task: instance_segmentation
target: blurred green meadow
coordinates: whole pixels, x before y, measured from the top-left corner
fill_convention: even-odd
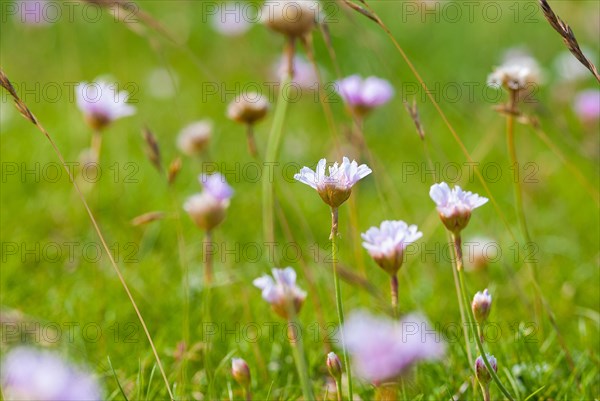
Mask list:
[[[51,25],[35,26],[21,23],[7,0],[1,0],[1,67],[81,179],[78,161],[92,134],[75,102],[74,84],[106,75],[129,93],[137,114],[114,122],[105,132],[99,170],[87,179],[86,196],[147,324],[177,399],[242,399],[242,393],[230,374],[230,357],[244,357],[253,372],[252,392],[256,400],[296,400],[301,392],[283,321],[271,309],[251,281],[274,267],[292,266],[308,296],[299,317],[315,395],[327,398],[326,352],[341,349],[327,338],[337,327],[329,244],[330,213],[315,191],[292,179],[301,166],[314,167],[320,158],[338,159],[344,154],[368,164],[374,172],[355,187],[351,200],[340,208],[339,261],[347,273],[342,288],[345,312],[364,308],[379,314],[388,313],[389,279],[361,247],[360,233],[382,221],[403,219],[425,233],[408,255],[400,273],[400,312],[423,312],[449,343],[445,359],[419,365],[403,379],[398,399],[480,399],[480,389],[470,384],[462,336],[455,331],[460,322],[446,233],[428,193],[431,184],[444,180],[494,200],[475,212],[462,241],[484,236],[496,241],[499,254],[485,268],[466,272],[470,294],[488,287],[494,297],[488,350],[498,358],[498,376],[519,400],[539,390],[531,399],[590,400],[600,397],[599,354],[600,304],[598,179],[600,121],[582,121],[572,107],[577,92],[599,87],[591,73],[570,80],[561,75],[558,61],[568,53],[559,35],[550,27],[534,1],[442,2],[435,6],[406,1],[368,1],[385,22],[426,83],[475,164],[471,163],[385,32],[372,21],[337,2],[323,3],[340,74],[374,75],[389,80],[397,91],[393,100],[370,114],[363,125],[365,147],[360,149],[347,140],[353,121],[330,83],[340,78],[320,30],[312,32],[314,55],[322,77],[323,102],[315,90],[304,89],[289,103],[277,165],[262,164],[278,96],[273,64],[280,60],[285,39],[258,23],[241,36],[219,35],[211,25],[218,1],[137,1],[138,5],[182,44],[176,45],[148,25],[117,21],[106,8],[79,2],[54,2],[61,13]],[[22,343],[53,349],[93,370],[101,379],[107,400],[169,399],[142,327],[59,160],[44,136],[18,113],[4,90],[0,110],[1,294],[2,354]],[[519,166],[510,166],[506,144],[505,117],[493,108],[507,101],[504,93],[486,87],[486,79],[508,49],[526,50],[543,67],[543,80],[520,109],[538,119],[542,132],[525,123],[515,125]],[[181,208],[187,197],[201,190],[197,175],[220,170],[235,190],[226,219],[214,232],[215,278],[208,304],[203,282],[202,234]],[[600,3],[593,1],[552,1],[551,5],[570,25],[595,64],[599,63]],[[227,104],[240,92],[259,89],[273,103],[267,118],[255,127],[259,160],[248,155],[244,127],[226,119]],[[214,133],[208,151],[196,158],[181,155],[174,143],[182,127],[205,117],[214,121]],[[148,160],[141,130],[147,126],[158,138],[164,168],[181,156],[182,169],[171,187]],[[262,181],[267,173],[275,183],[275,243],[263,237]],[[537,297],[525,262],[536,261],[538,280],[573,362],[572,367]],[[523,188],[525,209],[533,243],[525,244],[516,219],[513,190],[515,178]],[[424,144],[402,102],[417,103],[425,134]],[[165,218],[137,227],[130,220],[151,211],[164,211]],[[355,392],[365,401],[375,398],[373,386],[358,382]],[[492,383],[492,400],[502,396]],[[488,185],[489,194],[475,172],[476,168]]]

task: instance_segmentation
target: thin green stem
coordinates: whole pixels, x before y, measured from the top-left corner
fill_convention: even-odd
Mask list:
[[[258,152],[255,139],[254,136],[254,129],[253,124],[249,123],[246,128],[247,141],[248,145],[248,149],[251,156],[251,157],[256,158],[258,157]]]
[[[288,331],[288,336],[293,353],[300,379],[304,399],[310,401],[315,400],[310,384],[310,380],[308,372],[308,367],[305,360],[302,336],[294,332],[293,327],[299,327],[299,323],[295,322],[295,317],[289,320]]]
[[[352,377],[351,372],[350,363],[347,351],[343,326],[344,324],[344,317],[342,301],[341,290],[337,268],[337,248],[336,239],[338,231],[338,208],[331,208],[332,220],[332,228],[330,237],[332,246],[331,256],[332,260],[332,266],[334,278],[334,283],[336,299],[336,305],[340,330],[340,334],[342,341],[342,348],[345,368],[348,380],[348,400],[353,401]]]
[[[265,165],[274,165],[277,161],[281,141],[283,134],[283,126],[288,105],[287,97],[285,91],[288,87],[292,79],[289,74],[281,83],[272,127],[269,136],[265,159]],[[273,243],[275,239],[274,228],[274,214],[275,210],[274,203],[274,177],[270,174],[264,174],[262,183],[263,187],[263,229],[266,242]]]
[[[481,339],[479,338],[476,325],[477,325],[472,309],[467,307],[469,322],[469,327],[471,328],[473,336],[475,337],[476,343],[482,359],[491,376],[501,391],[510,401],[514,401],[514,400],[499,378],[496,372],[492,367],[485,352]],[[464,275],[462,267],[462,262],[461,239],[460,234],[452,234],[453,243],[454,243],[455,254],[457,261],[457,267],[460,266],[458,272],[460,288],[464,304],[469,306],[469,298],[467,295],[466,287],[464,281]],[[474,361],[471,362],[473,365]]]
[[[334,378],[336,385],[336,391],[337,401],[342,401],[343,399],[342,382],[341,377],[339,380],[338,378]]]
[[[398,308],[398,288],[399,286],[397,274],[395,274],[391,276],[391,300],[394,317],[396,317],[397,318],[399,313]]]
[[[208,286],[212,285],[213,277],[213,263],[212,250],[208,249],[212,246],[212,235],[211,231],[207,231],[203,243],[203,255],[205,263],[204,275],[205,285]]]

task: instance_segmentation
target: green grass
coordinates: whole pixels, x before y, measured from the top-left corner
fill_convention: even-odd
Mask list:
[[[87,197],[147,323],[177,398],[242,399],[242,392],[229,373],[231,356],[244,357],[252,368],[254,399],[295,400],[302,393],[282,320],[273,313],[251,281],[275,266],[292,266],[298,271],[300,286],[310,293],[299,317],[304,327],[304,345],[315,392],[322,399],[327,378],[325,328],[316,331],[318,303],[330,330],[338,323],[329,257],[330,213],[314,191],[290,178],[302,165],[314,166],[319,158],[338,154],[319,99],[310,91],[288,108],[274,186],[276,199],[291,230],[287,232],[276,212],[275,253],[271,259],[263,238],[261,182],[254,177],[254,162],[247,153],[244,128],[225,118],[226,103],[248,82],[272,82],[271,65],[282,52],[284,39],[257,25],[242,38],[219,37],[203,19],[199,2],[139,1],[140,5],[180,37],[188,33],[186,46],[204,66],[201,71],[187,53],[158,38],[158,49],[107,14],[96,23],[86,22],[79,12],[43,29],[27,28],[7,18],[0,27],[3,69],[69,161],[75,161],[92,136],[75,105],[71,84],[108,74],[134,93],[138,114],[116,122],[105,132],[101,177]],[[65,173],[53,183],[58,160],[44,137],[15,111],[9,99],[3,94],[0,123],[2,268],[0,284],[2,313],[21,312],[20,332],[38,322],[39,333],[10,337],[4,324],[2,352],[23,341],[59,350],[75,361],[88,364],[102,379],[108,399],[164,399],[168,396],[141,326],[106,256],[94,261],[100,243]],[[523,184],[525,209],[537,254],[539,281],[575,362],[572,373],[545,314],[539,326],[533,324],[534,308],[524,305],[535,297],[524,260],[523,243],[516,261],[514,239],[491,203],[477,210],[463,236],[465,242],[477,235],[491,236],[501,245],[502,257],[485,271],[466,274],[470,294],[487,287],[495,297],[490,321],[500,329],[497,341],[489,341],[488,348],[498,359],[500,378],[516,398],[570,400],[599,398],[599,352],[600,298],[598,204],[529,126],[515,125],[519,161],[534,165],[534,182]],[[388,277],[360,248],[357,234],[387,218],[416,223],[424,234],[419,255],[409,256],[400,273],[400,309],[404,313],[420,309],[442,330],[460,321],[445,233],[427,193],[435,177],[407,173],[408,167],[417,166],[421,172],[426,160],[420,140],[402,103],[403,93],[417,87],[417,81],[382,30],[355,12],[338,12],[329,26],[342,73],[380,76],[390,80],[398,91],[393,101],[372,114],[365,123],[365,139],[376,162],[372,176],[360,182],[354,194],[358,224],[352,227],[350,202],[340,207],[340,265],[369,280],[377,294],[355,284],[342,283],[345,314],[360,307],[383,313],[388,303]],[[503,117],[492,109],[498,102],[485,97],[485,78],[507,48],[525,45],[545,68],[545,83],[536,95],[539,102],[523,107],[527,113],[536,115],[549,138],[598,191],[598,124],[583,125],[570,109],[575,90],[598,87],[592,77],[576,84],[560,83],[551,63],[566,48],[538,11],[530,24],[524,16],[536,2],[495,2],[504,14],[496,23],[487,21],[475,10],[473,23],[465,16],[456,22],[401,15],[405,2],[372,2],[429,87],[444,89],[458,83],[463,96],[436,94],[439,103],[471,155],[482,166],[499,166],[503,176],[486,182],[517,240],[521,239],[515,213]],[[217,282],[206,305],[202,284],[202,234],[180,208],[185,198],[200,189],[196,176],[213,162],[226,175],[236,192],[224,223],[213,234],[219,248],[215,261]],[[215,120],[215,136],[205,160],[183,159],[183,170],[170,190],[144,155],[141,127],[147,124],[158,137],[165,164],[178,156],[174,141],[181,126],[205,116]],[[469,373],[461,337],[451,340],[445,360],[419,365],[404,380],[400,399],[449,399],[468,379]],[[431,156],[441,172],[453,175],[455,164],[462,168],[462,187],[486,195],[478,178],[469,179],[465,156],[422,91],[416,96]],[[597,53],[599,3],[555,1],[553,7],[572,26],[580,42]],[[189,339],[186,368],[174,354],[184,335],[184,269],[179,262],[178,224],[182,224],[186,264],[189,268]],[[146,76],[156,68],[169,68],[179,79],[177,95],[169,99],[153,98]],[[316,57],[327,82],[337,78],[320,32],[313,33]],[[330,98],[337,132],[348,130],[352,123],[337,95]],[[141,227],[130,226],[131,218],[152,210],[166,211],[169,218]],[[274,112],[255,129],[259,149],[264,155]],[[365,400],[374,398],[372,386],[355,382],[355,392]],[[255,343],[244,338],[245,328],[260,327],[262,332]],[[469,388],[463,399],[479,399],[479,388]],[[214,85],[223,89],[226,95],[204,95]],[[272,339],[268,332],[270,322],[279,325]],[[39,178],[31,173],[21,177],[24,168],[38,170]],[[492,383],[492,399],[502,396]],[[50,92],[54,84],[63,91],[57,96]],[[308,286],[307,275],[314,277],[315,288]],[[515,22],[514,6],[519,5],[520,15]],[[349,148],[340,134],[343,154]],[[62,254],[54,257],[57,244]]]

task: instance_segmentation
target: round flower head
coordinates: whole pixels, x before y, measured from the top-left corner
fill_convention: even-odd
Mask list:
[[[476,320],[480,324],[484,322],[488,318],[491,308],[492,298],[487,289],[482,292],[477,292],[474,297],[472,303],[472,310]]]
[[[98,81],[92,83],[82,82],[75,86],[77,106],[84,114],[87,122],[93,129],[100,130],[104,128],[112,122],[117,119],[135,114],[135,108],[127,103],[129,95],[127,91],[116,92],[116,84],[110,84],[104,81]]]
[[[220,5],[212,16],[212,26],[215,31],[226,36],[237,36],[242,35],[249,30],[252,26],[245,13],[244,3],[237,1],[229,1]]]
[[[261,14],[261,22],[274,31],[290,37],[300,37],[309,33],[317,23],[319,12],[319,4],[317,1],[305,0],[268,0],[263,3]]]
[[[207,146],[211,138],[213,126],[212,122],[208,120],[202,120],[188,125],[182,129],[177,139],[177,147],[185,154],[191,156],[201,153]]]
[[[577,94],[574,103],[574,109],[577,115],[585,122],[592,122],[600,120],[600,90],[590,89]]]
[[[326,365],[327,363],[328,370],[331,376],[335,379],[339,381],[342,376],[342,364],[338,356],[333,352],[329,352],[327,356]]]
[[[363,116],[373,109],[386,103],[394,96],[394,90],[390,83],[383,79],[372,76],[364,79],[357,75],[353,75],[336,82],[336,90],[342,98],[359,116]]]
[[[487,203],[488,199],[467,191],[464,191],[458,186],[452,189],[444,182],[432,185],[429,192],[431,199],[435,202],[441,219],[448,230],[455,234],[457,234],[466,227],[470,219],[472,210]]]
[[[304,89],[309,90],[317,88],[319,81],[314,69],[312,65],[303,58],[296,55],[293,59],[293,67],[294,75],[292,81],[292,85],[296,86],[300,89]],[[288,70],[287,60],[281,58],[274,67],[276,77],[282,83],[287,76]]]
[[[337,208],[348,199],[351,193],[352,186],[360,180],[370,174],[372,171],[366,164],[358,165],[356,161],[350,162],[347,157],[344,157],[340,166],[336,161],[328,170],[329,174],[325,176],[326,163],[326,159],[321,159],[318,163],[315,171],[307,167],[303,167],[300,172],[294,175],[295,179],[316,189],[324,202],[333,208]]]
[[[368,252],[378,265],[391,275],[396,275],[402,264],[403,260],[404,250],[407,245],[422,237],[422,233],[419,232],[416,225],[408,225],[403,221],[383,221],[379,227],[372,227],[361,235],[364,241],[363,246]]]
[[[532,85],[538,85],[541,81],[541,71],[537,62],[530,56],[521,52],[515,54],[514,52],[504,59],[505,60],[503,64],[495,69],[488,77],[488,85],[495,88],[499,88],[503,87],[507,90],[512,91],[521,91]]]
[[[63,401],[84,401],[99,400],[103,398],[102,391],[96,379],[90,374],[70,365],[55,354],[45,351],[40,351],[30,348],[20,347],[9,352],[2,362],[1,383],[3,393],[5,400],[40,400]]]
[[[466,248],[465,255],[468,262],[465,267],[475,271],[485,269],[489,263],[497,259],[498,255],[499,245],[495,240],[485,237],[476,237],[464,242]]]
[[[237,383],[241,386],[245,388],[249,387],[251,382],[251,375],[249,367],[245,360],[238,358],[232,358],[232,369],[231,371],[233,376]]]
[[[475,362],[476,377],[482,385],[486,386],[492,381],[492,377],[485,364],[481,356],[478,356]],[[487,357],[488,361],[496,373],[497,371],[497,362],[495,357],[488,354]]]
[[[265,117],[269,108],[269,103],[265,97],[258,93],[254,92],[248,92],[237,96],[228,106],[227,113],[228,118],[239,123],[249,124],[253,124]]]
[[[299,312],[306,297],[306,293],[296,285],[296,273],[292,267],[287,267],[283,269],[272,268],[272,276],[264,275],[254,280],[253,283],[256,287],[262,290],[262,295],[263,299],[270,303],[274,311],[280,316],[286,319],[291,317],[289,312],[293,311],[295,315]]]
[[[233,190],[227,183],[224,177],[218,173],[210,175],[201,175],[199,178],[204,190],[201,193],[190,196],[184,204],[184,209],[189,215],[199,228],[209,231],[221,223],[225,217],[225,212],[229,205],[229,201],[233,194]]]
[[[380,384],[386,381],[395,379],[407,371],[411,366],[420,361],[425,360],[440,359],[443,355],[446,348],[439,335],[431,330],[428,323],[424,317],[419,315],[410,315],[405,317],[400,321],[374,316],[365,311],[352,312],[344,325],[346,346],[352,358],[354,371],[361,378],[375,384]]]

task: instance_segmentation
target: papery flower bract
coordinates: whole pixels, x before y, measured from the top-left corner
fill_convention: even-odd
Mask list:
[[[292,37],[299,37],[303,36],[311,31],[318,21],[320,6],[319,2],[310,0],[268,0],[263,3],[261,11],[261,22],[276,32]]]
[[[492,381],[492,377],[485,364],[482,357],[478,356],[475,362],[476,377],[483,386],[487,385]],[[497,371],[497,363],[496,358],[492,355],[487,354],[488,361],[496,373]]]
[[[55,354],[45,351],[40,351],[32,348],[20,347],[14,349],[7,354],[2,362],[1,378],[0,382],[5,400],[36,400],[59,401],[78,401],[99,400],[103,398],[103,392],[94,376],[68,363]]]
[[[269,103],[267,99],[259,93],[253,92],[249,92],[247,93],[243,93],[237,96],[233,101],[228,104],[227,115],[231,120],[241,123],[248,124],[253,124],[265,117],[269,108]]]
[[[429,193],[431,198],[436,204],[438,212],[442,221],[448,230],[456,234],[466,227],[470,219],[472,210],[486,203],[489,199],[467,191],[463,191],[458,185],[451,190],[446,182],[432,185]]]
[[[376,384],[395,379],[405,373],[411,366],[420,361],[438,359],[442,357],[445,351],[445,345],[442,341],[440,336],[431,330],[428,323],[424,317],[419,315],[409,315],[398,321],[372,315],[364,311],[352,312],[343,327],[346,345],[349,353],[352,357],[355,374],[363,379]]]
[[[247,363],[244,359],[238,358],[232,358],[232,370],[231,368],[232,375],[238,384],[246,389],[250,385],[251,381],[251,376],[250,369]]]
[[[204,230],[209,231],[221,223],[225,217],[226,211],[229,205],[229,201],[233,194],[233,190],[227,183],[224,177],[219,172],[211,175],[201,175],[199,179],[204,189],[201,193],[190,196],[183,205],[184,209],[189,215],[198,227]]]
[[[580,92],[576,96],[574,102],[574,110],[577,115],[585,122],[590,122],[597,121],[600,117],[600,90],[591,89]]]
[[[291,318],[290,314],[291,310],[295,315],[299,312],[306,297],[306,293],[296,285],[296,273],[292,267],[287,267],[283,269],[272,268],[272,276],[266,275],[255,279],[253,283],[256,287],[262,290],[262,295],[263,299],[270,303],[274,311],[280,316],[286,319]]]
[[[191,156],[201,153],[207,146],[211,139],[213,126],[212,122],[208,120],[200,120],[184,127],[181,131],[177,139],[177,147],[185,154]]]
[[[129,93],[124,90],[117,93],[116,88],[117,84],[112,84],[99,80],[100,81],[90,83],[82,82],[76,85],[75,89],[77,105],[79,109],[83,112],[89,125],[94,129],[99,130],[104,128],[113,121],[117,119],[135,114],[136,108],[126,103],[129,97]]]
[[[422,233],[418,231],[417,225],[409,225],[403,221],[383,221],[379,227],[372,227],[360,235],[364,241],[362,245],[368,252],[378,265],[391,275],[396,275],[402,264],[403,260],[404,250],[408,244],[412,243],[422,237]]]
[[[238,36],[247,32],[252,26],[251,22],[247,18],[251,16],[246,15],[246,9],[244,3],[237,1],[229,1],[219,5],[212,16],[211,21],[213,29],[219,33],[228,36]]]
[[[488,318],[491,308],[492,298],[487,289],[482,292],[477,292],[474,297],[471,305],[474,316],[478,323],[483,323]]]
[[[372,76],[364,79],[357,75],[353,75],[336,82],[336,90],[347,104],[360,115],[364,115],[373,109],[386,103],[394,96],[394,90],[390,83],[383,79]]]
[[[508,90],[515,91],[521,91],[532,85],[537,85],[541,83],[541,70],[536,60],[527,54],[520,51],[512,51],[507,55],[503,64],[496,68],[488,77],[488,86],[496,88],[503,87]]]
[[[350,162],[347,157],[344,157],[340,166],[336,161],[328,170],[329,175],[325,175],[326,163],[326,159],[321,159],[318,163],[315,171],[307,167],[303,167],[300,172],[294,175],[295,179],[316,189],[323,201],[333,208],[337,208],[348,199],[351,193],[352,186],[360,180],[370,174],[372,171],[366,164],[358,165],[356,161]]]

